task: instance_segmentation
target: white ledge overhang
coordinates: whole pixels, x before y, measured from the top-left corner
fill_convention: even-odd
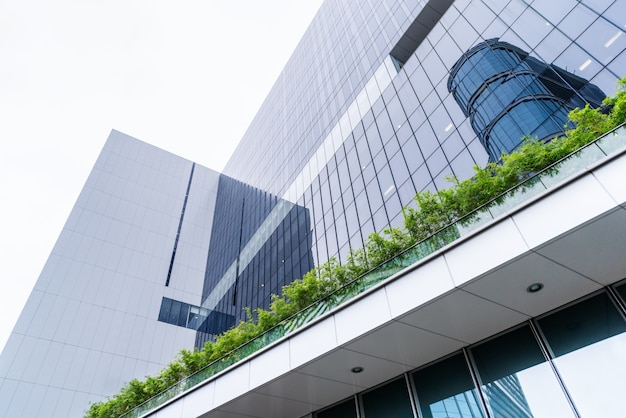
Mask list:
[[[598,163],[463,239],[452,244],[286,337],[271,346],[164,405],[146,416],[161,418],[200,417],[299,417],[343,399],[601,288],[626,277],[626,155],[622,154]],[[545,284],[543,290],[533,294],[526,292],[527,286],[537,282]],[[363,367],[363,372],[356,374],[351,372],[352,367]]]

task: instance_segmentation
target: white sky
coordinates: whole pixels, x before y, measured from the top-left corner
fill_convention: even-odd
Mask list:
[[[58,0],[0,0],[0,348],[4,345],[84,183],[111,129],[115,129],[216,170],[222,169],[323,0],[185,0],[176,2],[159,0]]]

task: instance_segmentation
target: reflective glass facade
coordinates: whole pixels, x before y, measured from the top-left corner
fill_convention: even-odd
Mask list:
[[[608,288],[520,325],[513,329],[468,347],[443,359],[427,365],[328,409],[315,413],[312,417],[340,416],[331,414],[334,409],[349,411],[356,409],[366,418],[380,416],[380,409],[393,413],[385,416],[403,416],[425,418],[484,418],[530,418],[620,416],[623,407],[619,396],[626,388],[623,377],[625,366],[622,355],[626,347],[626,320],[623,299],[614,292],[615,288]],[[411,402],[416,413],[411,413]]]
[[[360,248],[369,233],[402,224],[401,207],[411,204],[415,192],[449,187],[447,176],[468,179],[475,164],[482,165],[517,147],[525,135],[545,140],[564,132],[567,112],[574,107],[599,106],[604,96],[614,93],[616,80],[624,75],[626,43],[624,1],[563,1],[556,3],[532,1],[459,0],[455,1],[402,1],[325,2],[225,169],[226,174],[305,209],[311,217],[311,253],[316,265],[333,257],[345,262],[350,247]],[[553,369],[554,363],[535,338],[535,324],[465,352],[465,379],[455,394],[427,394],[424,406],[418,395],[413,409],[424,416],[576,416],[579,412],[571,406],[571,394],[562,391]],[[375,390],[361,394],[353,405],[364,416],[376,416],[387,407],[399,416],[410,412],[387,395],[375,396]],[[495,365],[491,356],[478,355],[506,344],[516,348],[533,346],[531,355],[503,358]],[[548,406],[538,406],[528,378],[538,380],[555,401]],[[321,411],[320,416],[334,416],[333,408]],[[334,408],[350,411],[344,403]],[[440,384],[449,390],[449,379]],[[271,158],[257,152],[266,149]],[[389,384],[400,385],[404,378]]]
[[[241,320],[247,320],[245,307],[268,309],[272,294],[279,294],[283,286],[312,269],[310,212],[304,207],[299,206],[257,188],[245,184],[221,174],[211,240],[207,259],[202,298],[210,313],[198,332],[196,347],[201,348],[205,341],[230,328]]]
[[[411,204],[415,192],[449,187],[446,176],[470,177],[474,165],[497,159],[501,151],[513,150],[526,134],[544,139],[563,131],[568,109],[590,103],[596,107],[604,96],[614,93],[617,79],[624,75],[626,39],[621,1],[562,1],[558,5],[527,1],[458,0],[454,1],[403,1],[325,2],[225,169],[225,174],[307,209],[311,219],[312,256],[317,265],[333,257],[345,261],[350,247],[360,248],[369,233],[402,224],[401,207]],[[469,104],[471,95],[483,85],[487,88]]]
[[[605,95],[611,95],[626,66],[626,4],[623,0],[538,2],[529,0],[385,1],[325,2],[225,169],[226,174],[305,208],[311,216],[312,257],[317,265],[333,257],[345,262],[350,247],[360,248],[369,233],[402,224],[401,207],[411,204],[415,192],[449,187],[446,177],[469,178],[475,164],[482,165],[517,147],[525,135],[545,140],[564,132],[567,112],[574,107],[599,106]],[[542,328],[540,318],[440,361],[313,414],[317,416],[357,416],[481,417],[589,417],[610,415],[615,401],[599,406],[611,391],[598,388],[596,397],[575,394],[568,384]],[[610,381],[615,391],[625,390],[617,378]],[[611,346],[606,352],[623,352],[623,347]],[[575,371],[584,374],[581,357]],[[258,154],[259,149],[267,150],[271,158]],[[585,405],[597,399],[593,408]]]
[[[79,416],[89,403],[115,392],[125,381],[154,373],[183,348],[197,347],[244,317],[246,307],[267,307],[272,293],[332,257],[345,262],[351,248],[360,248],[370,233],[403,224],[402,207],[411,205],[415,192],[449,187],[448,177],[470,178],[473,166],[497,160],[501,152],[515,149],[524,135],[545,139],[562,131],[567,110],[587,103],[598,106],[604,94],[614,94],[617,78],[626,75],[626,0],[562,0],[555,2],[524,0],[374,0],[352,1],[325,1],[221,175],[115,132],[102,153],[0,359],[0,416]],[[393,416],[454,417],[606,416],[620,414],[602,393],[617,399],[625,387],[614,383],[623,373],[617,353],[623,352],[623,305],[613,296],[625,293],[622,286],[483,342],[319,412],[316,416]],[[587,370],[576,366],[584,358],[594,364],[597,380],[613,376],[590,389],[582,377]],[[555,402],[538,405],[535,381]],[[584,319],[575,307],[586,305],[597,314]],[[587,390],[598,391],[598,397],[585,396]]]
[[[489,155],[491,161],[498,161],[503,152],[510,153],[521,144],[522,138],[529,137],[541,140],[549,140],[564,133],[569,126],[567,115],[571,109],[584,107],[587,102],[593,107],[599,106],[606,95],[596,86],[573,74],[557,67],[547,65],[512,45],[492,39],[480,43],[469,50],[459,59],[450,73],[448,81],[448,88],[465,114],[469,117],[473,128]]]

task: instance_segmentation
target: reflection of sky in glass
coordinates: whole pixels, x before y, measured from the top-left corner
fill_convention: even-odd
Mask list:
[[[541,338],[547,344],[553,360],[549,362],[537,342],[537,334],[532,331],[530,324],[525,324],[469,348],[469,354],[476,368],[489,415],[494,418],[572,418],[576,416],[572,403],[581,417],[626,417],[622,398],[626,392],[626,363],[623,359],[626,352],[626,321],[607,292],[599,293],[537,319]],[[474,387],[464,355],[459,354],[414,372],[413,377],[420,409],[424,418],[482,418],[484,414],[479,394]],[[626,293],[626,285],[616,288],[621,297]]]
[[[429,406],[432,418],[482,418],[483,416],[479,406],[476,394],[474,390],[471,390],[452,396],[448,398],[434,403]]]
[[[517,373],[516,375],[519,381],[529,407],[534,418],[548,418],[573,417],[574,415],[560,386],[556,380],[553,372],[548,363],[543,363]]]
[[[548,418],[573,416],[571,409],[556,376],[537,343],[535,336],[527,324],[472,348],[471,350],[482,384],[481,389],[487,401],[491,416],[495,418]]]
[[[577,409],[583,417],[611,417],[624,416],[624,406],[621,399],[626,391],[626,364],[623,359],[626,348],[626,323],[607,293],[603,292],[537,320],[555,357],[553,361],[567,388]]]
[[[625,417],[624,397],[626,393],[626,364],[624,360],[626,352],[626,334],[623,333],[556,358],[554,362],[568,389],[578,410],[583,417]]]

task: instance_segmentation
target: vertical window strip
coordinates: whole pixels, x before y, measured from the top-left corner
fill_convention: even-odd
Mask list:
[[[187,187],[179,222],[172,253],[167,275],[165,286],[168,287],[170,282],[171,276],[172,271],[175,258],[180,235],[184,218],[184,216],[189,195],[195,167],[195,163],[192,163],[192,165]]]

